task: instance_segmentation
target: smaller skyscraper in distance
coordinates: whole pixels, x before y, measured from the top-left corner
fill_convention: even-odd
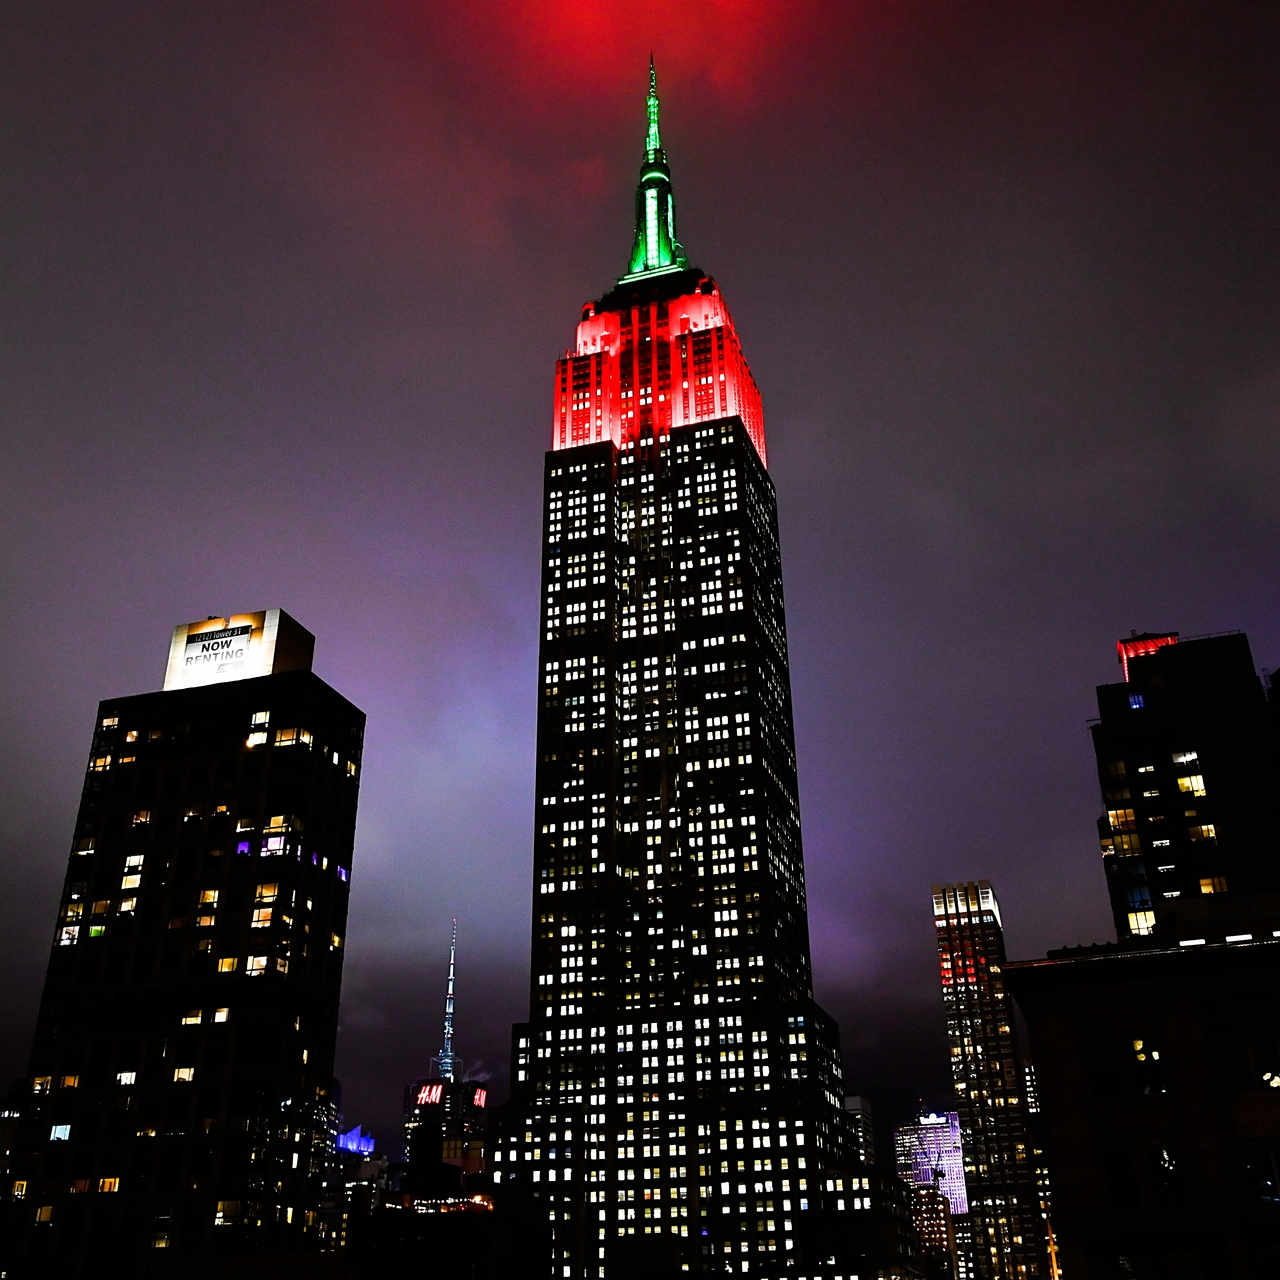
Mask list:
[[[462,1063],[453,1050],[457,944],[457,919],[453,920],[448,964],[442,1046],[434,1061],[437,1073],[405,1087],[404,1159],[409,1168],[411,1191],[427,1195],[447,1195],[460,1190],[462,1175],[483,1171],[481,1134],[485,1126],[488,1091],[481,1082],[457,1079],[464,1074]]]
[[[875,1147],[872,1109],[869,1100],[862,1096],[855,1095],[844,1098],[845,1113],[849,1136],[849,1158],[866,1165],[875,1165]]]
[[[1275,708],[1255,670],[1247,637],[1239,631],[1185,641],[1172,632],[1136,634],[1116,644],[1124,680],[1097,687],[1099,720],[1091,727],[1104,806],[1098,829],[1118,940],[1136,946],[1172,946],[1270,936],[1280,928],[1280,825],[1275,798],[1280,791],[1280,756]]]
[[[1030,1158],[1026,1099],[1011,1002],[1004,988],[1005,949],[999,905],[989,881],[934,885],[933,902],[941,981],[964,1156],[965,1185],[972,1224],[975,1263],[981,1280],[1027,1280],[1048,1275],[1045,1226],[1041,1216],[1034,1161]]]
[[[968,1209],[960,1120],[957,1112],[935,1113],[922,1111],[913,1123],[899,1127],[895,1132],[895,1151],[898,1175],[905,1181],[919,1187],[937,1186],[946,1195],[952,1214],[966,1214]]]

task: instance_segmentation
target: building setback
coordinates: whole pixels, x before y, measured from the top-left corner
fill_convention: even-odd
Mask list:
[[[496,1186],[508,1197],[535,1196],[547,1232],[540,1274],[584,1278],[685,1270],[761,1275],[810,1274],[799,1217],[819,1210],[819,1172],[843,1156],[842,1086],[836,1027],[813,1001],[776,500],[766,463],[761,404],[719,285],[688,262],[675,236],[675,211],[651,78],[648,137],[639,186],[631,269],[604,298],[584,306],[575,349],[557,363],[551,450],[546,456],[530,1018],[514,1030],[509,1130],[494,1160]],[[832,1196],[832,1213],[854,1213],[854,1197]]]
[[[975,1262],[980,1277],[1001,1280],[1048,1275],[1045,1227],[1041,1212],[1034,1154],[1028,1133],[1028,1109],[1011,1003],[1004,989],[1005,950],[999,905],[988,881],[933,886],[933,902],[941,980],[964,1157],[964,1169]]]
[[[172,1259],[182,1269],[196,1256],[317,1250],[321,1188],[330,1156],[330,1093],[365,715],[310,671],[313,637],[280,610],[272,610],[176,628],[164,691],[104,701],[99,707],[30,1060],[28,1086],[5,1207],[8,1275],[91,1276]]]

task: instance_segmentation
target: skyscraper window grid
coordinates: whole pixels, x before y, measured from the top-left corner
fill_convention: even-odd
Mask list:
[[[546,1205],[551,1275],[604,1277],[638,1247],[690,1269],[782,1274],[799,1263],[796,1226],[822,1167],[841,1155],[841,1080],[836,1029],[813,1002],[775,495],[767,472],[759,397],[717,284],[678,256],[654,270],[647,249],[607,296],[584,307],[576,351],[557,363],[557,404],[546,474],[530,1021],[514,1028],[512,1130],[494,1180],[518,1184]],[[670,183],[657,129],[656,81],[650,76],[650,133],[640,183]],[[657,235],[674,243],[674,199],[657,202]],[[636,244],[655,235],[647,201],[637,199]]]
[[[944,1006],[965,1162],[965,1176],[978,1274],[986,1280],[1048,1275],[1036,1164],[1028,1131],[1028,1113],[1011,1003],[1003,985],[1005,954],[999,903],[988,881],[933,886],[933,904]]]

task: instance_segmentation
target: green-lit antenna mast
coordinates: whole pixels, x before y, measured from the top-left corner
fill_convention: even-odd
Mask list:
[[[656,272],[682,269],[688,264],[683,248],[676,239],[674,202],[669,169],[660,139],[659,106],[655,65],[651,54],[647,112],[647,130],[645,154],[636,195],[635,234],[628,273],[620,278],[624,280]]]

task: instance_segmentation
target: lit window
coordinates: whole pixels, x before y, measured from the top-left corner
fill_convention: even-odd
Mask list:
[[[252,748],[266,744],[268,735],[265,731],[251,732],[246,739],[246,747]]]
[[[270,711],[262,711],[253,714],[251,721],[252,727],[264,726],[269,723],[270,715]]]
[[[114,1193],[119,1191],[119,1178],[113,1177],[108,1177],[99,1179],[98,1189],[100,1193]]]
[[[1128,913],[1128,922],[1131,934],[1135,936],[1145,936],[1150,935],[1154,932],[1155,918],[1154,911],[1139,911]]]
[[[139,888],[142,877],[138,874],[129,874],[122,878],[121,886],[122,890],[129,890]]]
[[[267,956],[249,956],[246,962],[246,972],[248,976],[259,976],[265,972],[267,965]]]
[[[133,914],[136,909],[136,898],[126,898],[121,901],[118,911],[121,914]]]
[[[215,1010],[214,1019],[214,1023],[224,1023],[228,1021],[229,1017],[229,1009],[224,1007]]]
[[[225,957],[218,960],[218,972],[223,973],[234,973],[238,966],[238,958],[234,957]]]
[[[1225,893],[1228,889],[1227,881],[1225,877],[1211,877],[1209,878],[1201,878],[1199,882],[1201,893],[1206,894]]]
[[[278,895],[278,884],[274,883],[266,883],[257,886],[255,892],[255,901],[261,903],[267,903],[274,902]]]
[[[60,1086],[65,1089],[68,1088],[77,1088],[79,1083],[79,1079],[78,1075],[64,1075],[60,1081]]]
[[[181,1025],[197,1025],[201,1022],[202,1010],[198,1010],[189,1011],[182,1016]]]
[[[39,1207],[36,1214],[36,1222],[51,1222],[53,1214],[53,1205],[45,1205]]]
[[[142,810],[134,814],[133,821],[133,826],[150,824],[151,814],[149,810]]]
[[[117,1074],[117,1081],[120,1086],[131,1086],[136,1083],[137,1075],[136,1071],[122,1071]]]
[[[102,719],[101,728],[106,729],[110,729],[118,727],[119,722],[118,717],[110,717]]]
[[[1189,838],[1193,841],[1202,841],[1216,844],[1216,829],[1212,823],[1188,827]]]
[[[216,889],[207,889],[202,891],[199,900],[202,905],[207,905],[211,907],[216,907],[218,901],[219,891]]]
[[[14,1181],[12,1193],[15,1200],[17,1200],[25,1198],[27,1184],[25,1180]]]
[[[50,1137],[50,1141],[64,1141],[69,1140],[70,1132],[70,1124],[58,1124],[51,1127]]]
[[[336,950],[341,949],[343,940],[341,935],[334,933],[331,936],[331,949]]]
[[[36,1094],[47,1093],[50,1089],[52,1081],[51,1077],[42,1076],[33,1078],[32,1092]]]
[[[256,928],[264,928],[270,926],[272,915],[272,910],[269,906],[265,908],[258,908],[254,910],[251,923],[251,927]]]
[[[180,1067],[175,1069],[174,1074],[174,1082],[193,1082],[195,1071],[194,1067]]]
[[[1196,797],[1204,797],[1206,793],[1203,776],[1198,774],[1178,778],[1179,790],[1184,793],[1189,793]]]

